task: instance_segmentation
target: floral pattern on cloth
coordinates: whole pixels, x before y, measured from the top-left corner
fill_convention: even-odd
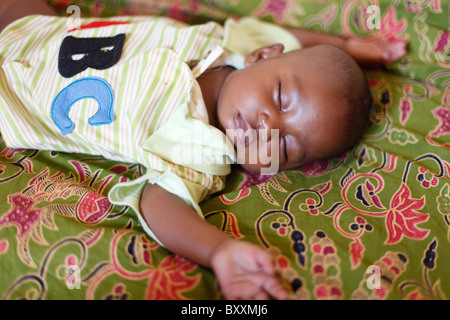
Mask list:
[[[169,0],[97,1],[49,0],[62,16],[69,5],[77,4],[85,15],[104,16],[131,14],[158,14],[193,23],[209,20],[223,21],[226,17],[251,15],[286,26],[303,28],[351,37],[381,37],[393,40],[407,39],[409,53],[399,61],[384,68],[365,71],[375,100],[371,124],[355,147],[341,155],[267,177],[252,175],[237,167],[228,178],[225,191],[201,204],[208,221],[236,238],[256,243],[276,255],[277,274],[294,299],[450,299],[449,255],[450,245],[450,48],[449,3],[443,0],[427,1],[348,0],[312,1],[272,0],[245,1]],[[169,252],[144,234],[134,213],[129,208],[110,205],[107,197],[108,192],[116,182],[137,178],[144,173],[140,165],[117,163],[93,156],[8,148],[1,141],[0,151],[0,298],[8,299],[221,299],[216,281],[212,272]],[[366,23],[370,4],[380,7],[380,29],[370,29]]]

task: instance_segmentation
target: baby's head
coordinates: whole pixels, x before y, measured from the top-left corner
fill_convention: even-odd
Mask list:
[[[367,82],[359,66],[342,50],[328,44],[284,53],[281,43],[257,49],[245,59],[246,68],[232,72],[223,85],[217,108],[218,127],[232,140],[237,150],[238,163],[250,172],[262,173],[270,167],[276,171],[290,169],[318,160],[331,157],[343,152],[354,144],[360,136],[368,121],[372,98]]]

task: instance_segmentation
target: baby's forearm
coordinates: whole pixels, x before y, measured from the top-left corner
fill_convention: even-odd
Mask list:
[[[270,298],[285,299],[287,294],[274,275],[275,271],[273,257],[267,252],[258,246],[248,242],[236,240],[198,216],[197,212],[176,196],[168,192],[157,185],[148,184],[145,188],[141,200],[141,210],[151,230],[165,246],[169,250],[213,270],[222,292],[226,298],[237,299],[266,299]]]
[[[219,229],[200,218],[195,210],[187,205],[180,199],[157,185],[148,184],[145,188],[142,195],[140,204],[141,210],[151,230],[162,244],[169,250],[174,253],[179,254],[193,261],[206,267],[211,267],[211,260],[214,249],[224,242],[233,239]]]
[[[288,28],[287,30],[293,34],[301,43],[303,47],[309,47],[318,45],[323,44],[330,44],[338,47],[345,50],[346,43],[346,39],[341,37],[326,34],[318,32],[309,31],[305,30]]]
[[[406,39],[399,39],[395,41],[388,41],[387,39],[372,37],[367,37],[363,39],[355,38],[350,38],[348,39],[333,35],[310,31],[297,29],[287,28],[301,43],[304,48],[324,44],[328,44],[333,45],[343,50],[362,66],[370,66],[389,63],[396,61],[406,54]]]

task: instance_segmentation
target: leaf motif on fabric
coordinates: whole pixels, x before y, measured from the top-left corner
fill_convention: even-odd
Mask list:
[[[292,183],[287,177],[284,172],[279,172],[273,176],[268,180],[256,186],[259,188],[261,194],[266,201],[274,205],[279,206],[281,205],[275,200],[270,191],[270,187],[271,187],[278,191],[283,192],[288,192],[281,185],[279,181],[280,180],[287,183],[291,184]]]
[[[104,229],[88,229],[88,230],[81,233],[77,238],[84,242],[87,246],[90,246],[96,243],[101,237],[103,233]]]
[[[258,187],[263,198],[268,202],[274,205],[279,206],[280,206],[278,202],[274,199],[269,190],[269,185],[267,184],[261,184],[263,185],[259,185]]]
[[[239,230],[238,223],[237,219],[235,215],[229,212],[227,214],[227,218],[224,231],[228,234],[232,235],[234,238],[238,239],[243,238],[243,236]]]
[[[311,190],[315,191],[322,195],[326,194],[331,188],[332,186],[332,182],[330,181],[326,182],[325,182],[312,187]]]
[[[229,199],[227,195],[220,195],[219,197],[223,203],[228,204],[228,205],[233,204],[246,197],[251,194],[251,189],[249,188],[244,188],[240,190],[239,189],[238,196],[234,199]]]
[[[400,123],[403,125],[405,125],[409,118],[413,110],[413,106],[410,99],[408,98],[402,98],[399,105],[400,117]]]
[[[215,211],[207,213],[204,215],[206,219],[210,218],[216,215],[221,215],[223,219],[220,226],[220,224],[216,225],[226,233],[237,239],[240,239],[244,237],[240,231],[239,228],[238,224],[238,220],[234,214],[225,210],[221,210],[219,211]]]

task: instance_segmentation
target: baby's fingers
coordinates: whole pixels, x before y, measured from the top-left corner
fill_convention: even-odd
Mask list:
[[[282,300],[288,297],[287,293],[281,285],[275,278],[262,274],[252,274],[249,279],[248,277],[234,279],[235,281],[221,288],[221,290],[225,297],[232,300],[238,299],[251,300],[259,300],[278,299]]]
[[[276,278],[271,277],[266,280],[263,286],[263,288],[268,295],[274,299],[283,300],[288,298],[288,294]]]
[[[261,270],[268,275],[273,275],[275,271],[274,261],[274,257],[268,252],[264,251],[262,251],[256,256],[256,260],[260,269]]]
[[[406,41],[397,41],[386,44],[385,51],[383,54],[383,58],[385,62],[393,62],[399,59],[405,55],[406,53]]]
[[[270,297],[266,292],[262,291],[260,292],[258,292],[253,298],[253,300],[270,300]]]

